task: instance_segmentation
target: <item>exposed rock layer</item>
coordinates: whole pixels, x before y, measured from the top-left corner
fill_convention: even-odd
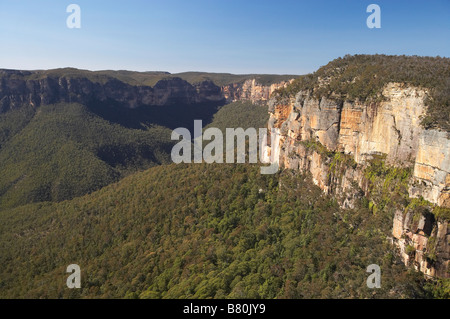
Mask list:
[[[289,84],[294,80],[288,81],[283,81],[279,83],[275,83],[270,85],[262,85],[258,83],[255,79],[249,79],[242,83],[234,83],[226,85],[221,88],[222,93],[227,102],[231,102],[243,100],[248,100],[254,103],[258,103],[262,101],[268,101],[273,92]]]
[[[272,150],[279,154],[279,162],[282,167],[310,172],[314,182],[325,192],[335,196],[343,207],[353,207],[355,198],[359,198],[368,191],[364,171],[365,164],[375,156],[384,154],[389,165],[413,168],[413,176],[409,190],[411,197],[422,197],[430,202],[441,206],[450,207],[450,141],[448,133],[435,130],[424,130],[420,124],[421,118],[426,112],[425,99],[428,93],[425,89],[390,82],[383,90],[384,101],[376,103],[362,103],[358,101],[343,101],[335,97],[317,99],[307,91],[299,91],[294,98],[279,101],[272,99],[269,103],[269,128],[279,128],[281,132],[279,150]],[[448,223],[427,220],[430,231],[428,235],[424,235],[417,229],[412,229],[409,218],[396,216],[394,224],[394,237],[401,250],[404,262],[409,263],[403,252],[409,244],[418,252],[414,255],[416,267],[431,276],[447,276],[449,248],[448,243]],[[326,154],[327,151],[339,152],[351,158],[355,165],[347,165],[346,169],[339,177],[334,174],[335,164]],[[433,266],[426,253],[427,240],[422,237],[433,235],[437,243],[437,261]]]
[[[280,128],[283,142],[280,146],[280,164],[290,168],[297,168],[295,158],[299,156],[302,141],[316,140],[330,150],[351,155],[357,164],[364,164],[375,155],[386,154],[386,161],[392,165],[414,167],[414,177],[422,186],[411,188],[411,196],[422,196],[432,203],[449,207],[450,140],[448,133],[435,130],[424,130],[420,124],[421,117],[425,112],[424,100],[427,92],[423,89],[408,87],[398,84],[389,84],[382,93],[387,99],[377,104],[366,104],[356,101],[352,102],[329,98],[316,99],[305,92],[299,92],[293,100],[269,103],[270,120],[269,127]],[[320,180],[323,185],[328,184],[327,180]]]
[[[101,82],[91,80],[87,77],[81,76],[75,76],[41,75],[32,71],[0,70],[0,112],[25,105],[37,106],[62,102],[76,102],[85,104],[94,100],[103,101],[110,100],[121,103],[124,107],[133,108],[143,105],[149,105],[160,106],[174,104],[191,104],[215,101],[225,101],[230,102],[240,100],[248,100],[254,102],[267,101],[275,90],[288,84],[289,82],[276,83],[269,85],[259,85],[255,79],[249,79],[243,82],[228,84],[221,87],[216,85],[212,80],[205,80],[192,84],[178,77],[169,77],[161,79],[153,86],[139,86],[131,85],[113,77],[104,77]]]
[[[405,213],[402,211],[397,211],[394,216],[393,229],[393,238],[394,242],[399,248],[400,252],[400,256],[405,264],[414,266],[418,270],[422,271],[425,275],[433,277],[449,277],[448,273],[450,256],[450,248],[449,244],[450,236],[448,221],[435,221],[433,214],[418,215],[414,216],[412,212]]]
[[[110,78],[104,83],[95,82],[83,77],[64,77],[48,76],[38,79],[27,79],[28,72],[24,71],[2,70],[0,84],[0,110],[3,111],[26,104],[37,106],[62,102],[69,102],[88,103],[94,100],[104,101],[111,100],[122,103],[125,107],[134,108],[141,105],[153,105],[158,106],[178,103],[189,104],[205,102],[213,100],[218,101],[223,100],[220,88],[210,81],[206,81],[193,85],[179,78],[171,78],[160,80],[153,87],[147,86],[135,86],[125,83],[114,78]]]

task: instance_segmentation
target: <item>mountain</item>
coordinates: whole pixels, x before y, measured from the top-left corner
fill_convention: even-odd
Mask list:
[[[89,104],[99,102],[111,102],[120,103],[123,107],[134,108],[144,105],[162,106],[180,103],[185,104],[192,104],[211,101],[219,101],[223,99],[220,93],[220,88],[209,81],[204,81],[193,86],[179,77],[163,78],[153,86],[135,86],[121,81],[116,78],[91,72],[82,72],[78,69],[76,73],[38,72],[19,71],[11,70],[2,70],[0,74],[1,80],[0,110],[12,109],[24,104],[35,106],[53,104],[59,102]]]

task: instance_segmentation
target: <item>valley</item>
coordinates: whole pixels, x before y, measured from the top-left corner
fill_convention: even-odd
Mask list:
[[[69,68],[43,71],[0,70],[0,265],[0,297],[8,298],[263,298],[449,298],[450,142],[449,134],[450,62],[448,58],[440,58],[370,55],[355,55],[336,59],[309,75],[241,75],[195,72],[172,74],[166,72],[88,71]],[[194,120],[202,120],[203,129],[217,128],[224,132],[226,128],[275,128],[280,130],[279,145],[270,144],[268,150],[280,162],[280,171],[270,175],[260,174],[260,164],[173,163],[170,155],[176,141],[171,140],[172,130],[181,127],[194,131]],[[81,265],[82,289],[67,289],[65,268],[72,263]],[[381,266],[381,289],[372,290],[366,286],[366,269],[371,263]]]

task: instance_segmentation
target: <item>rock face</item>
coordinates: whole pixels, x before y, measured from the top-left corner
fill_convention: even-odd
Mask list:
[[[102,82],[94,81],[81,75],[75,76],[42,75],[34,71],[0,70],[0,112],[24,105],[37,106],[62,102],[75,102],[86,104],[93,100],[104,101],[111,100],[121,103],[124,107],[135,108],[141,105],[149,105],[160,106],[180,103],[185,104],[192,104],[215,101],[214,102],[247,100],[257,103],[267,101],[272,93],[277,89],[286,86],[289,82],[285,81],[269,85],[259,85],[255,79],[249,79],[243,82],[229,84],[221,87],[216,85],[213,81],[207,80],[192,84],[178,77],[169,77],[161,79],[153,86],[136,86],[125,83],[113,77],[104,77]]]
[[[450,141],[448,132],[441,132],[434,130],[425,130],[421,135],[419,141],[418,151],[415,162],[414,169],[414,173],[417,183],[410,188],[410,195],[413,197],[421,196],[429,201],[445,207],[450,207]]]
[[[426,90],[397,83],[389,83],[383,90],[384,101],[376,103],[362,103],[358,101],[344,101],[334,97],[316,99],[307,91],[299,91],[294,98],[269,101],[269,128],[279,128],[281,133],[279,150],[270,150],[279,154],[279,162],[282,167],[310,172],[314,181],[323,191],[336,197],[343,208],[353,208],[355,198],[360,198],[367,190],[367,181],[364,175],[364,169],[370,159],[383,154],[388,164],[403,167],[412,167],[414,171],[409,190],[410,197],[422,197],[434,204],[450,208],[450,141],[448,133],[435,130],[424,130],[420,124],[421,116],[425,114],[425,106]],[[403,252],[409,244],[415,249],[414,260],[418,269],[431,276],[448,276],[448,223],[439,223],[428,218],[414,229],[408,217],[397,216],[394,220],[394,238]],[[431,261],[427,262],[426,252],[427,240],[432,234],[436,240],[436,252],[438,263],[431,267]],[[347,161],[346,169],[335,175],[336,166],[343,160]],[[328,155],[329,150],[341,155],[331,160]],[[409,263],[410,259],[403,257],[405,263]]]
[[[397,211],[394,216],[393,229],[393,239],[399,248],[401,258],[406,265],[412,265],[416,269],[421,271],[426,275],[432,277],[449,277],[448,273],[450,256],[450,248],[448,244],[450,237],[448,225],[448,221],[435,221],[433,214],[417,215],[414,216],[410,211],[406,215],[401,211]]]
[[[352,154],[357,163],[363,163],[367,158],[371,158],[373,154],[387,154],[389,163],[405,165],[411,165],[417,154],[419,142],[419,137],[423,133],[420,124],[420,117],[424,112],[424,101],[425,91],[411,88],[403,89],[398,85],[392,84],[385,89],[383,93],[388,100],[377,105],[365,105],[358,102],[341,102],[332,99],[322,98],[320,101],[311,97],[306,92],[298,92],[294,102],[287,105],[278,105],[273,113],[273,117],[292,139],[303,140],[317,139],[321,144],[334,151],[340,151],[346,154]],[[280,118],[279,112],[284,113]]]
[[[433,203],[449,207],[450,140],[448,133],[435,130],[424,130],[420,124],[421,117],[425,112],[424,100],[427,92],[422,89],[404,86],[400,84],[391,83],[382,91],[386,101],[375,104],[363,104],[357,101],[349,101],[341,102],[337,99],[329,98],[316,99],[306,92],[300,91],[293,100],[277,103],[273,100],[269,104],[269,127],[281,128],[282,140],[280,147],[280,164],[290,168],[304,169],[297,166],[296,158],[301,158],[303,145],[299,142],[313,140],[317,141],[331,151],[338,151],[352,156],[355,162],[363,165],[375,155],[386,154],[386,160],[390,165],[414,167],[414,176],[421,185],[411,188],[411,196],[421,196]],[[326,180],[317,180],[323,185],[327,184]]]
[[[84,77],[75,77],[69,78],[65,77],[47,76],[40,79],[29,79],[31,72],[24,71],[2,70],[0,74],[0,110],[3,111],[26,104],[37,106],[62,102],[70,102],[87,103],[95,99],[101,101],[112,100],[123,103],[125,107],[134,108],[140,105],[153,105],[158,106],[179,103],[189,104],[223,100],[220,88],[210,81],[206,81],[193,85],[179,78],[162,79],[153,86],[133,86],[113,78],[107,79],[105,83],[94,82]]]
[[[257,103],[263,101],[267,101],[275,90],[284,87],[293,81],[282,81],[282,82],[269,85],[262,85],[257,83],[255,79],[249,79],[241,83],[234,83],[226,85],[221,88],[222,93],[227,102],[232,102],[237,101],[248,100],[253,103]]]

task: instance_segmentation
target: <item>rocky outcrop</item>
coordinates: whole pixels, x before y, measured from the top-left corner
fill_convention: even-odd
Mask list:
[[[450,138],[448,132],[442,132],[434,130],[426,130],[420,135],[417,155],[415,160],[414,171],[415,182],[410,189],[410,196],[415,197],[421,196],[425,199],[433,203],[446,207],[450,207]]]
[[[221,87],[222,94],[227,101],[228,102],[247,100],[251,101],[253,103],[258,103],[262,101],[267,101],[276,90],[286,86],[294,80],[287,81],[283,81],[279,83],[275,83],[270,85],[264,85],[260,84],[254,79],[249,79],[241,83],[234,83],[226,85]]]
[[[404,213],[403,211],[397,211],[394,216],[393,229],[393,239],[400,251],[400,256],[405,264],[414,266],[418,270],[422,271],[426,275],[432,277],[449,277],[448,273],[450,256],[450,246],[448,245],[450,238],[450,230],[448,226],[448,221],[435,221],[434,216],[429,213],[415,215],[411,212]]]
[[[281,133],[279,149],[274,151],[279,154],[279,162],[282,167],[311,173],[313,181],[326,193],[335,196],[343,208],[354,208],[355,199],[360,198],[369,191],[367,186],[368,182],[364,174],[364,169],[374,157],[383,156],[389,165],[414,169],[408,193],[413,197],[422,197],[432,203],[441,206],[450,207],[450,142],[448,133],[435,130],[426,130],[419,124],[426,111],[425,101],[428,93],[426,89],[395,83],[390,83],[384,87],[382,94],[384,98],[379,102],[367,103],[342,99],[332,94],[328,97],[316,98],[308,91],[299,91],[295,97],[269,101],[269,128],[279,128]],[[428,217],[414,228],[407,216],[396,216],[394,224],[394,236],[398,245],[403,252],[409,244],[417,251],[413,258],[418,269],[431,276],[448,276],[448,223],[433,221]],[[436,240],[436,249],[437,261],[433,264],[426,255],[427,242],[432,234]],[[405,263],[412,261],[402,252]]]

